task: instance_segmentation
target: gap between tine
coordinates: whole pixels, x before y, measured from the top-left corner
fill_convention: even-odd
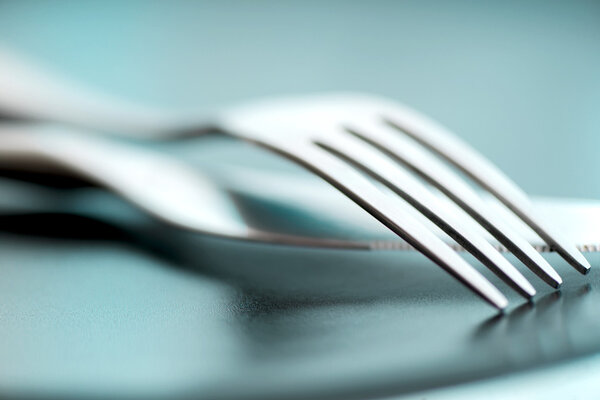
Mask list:
[[[452,216],[440,203],[439,199],[434,196],[427,187],[415,178],[401,166],[376,149],[345,132],[333,133],[324,135],[322,139],[316,140],[318,145],[333,154],[382,183],[401,197],[422,214],[433,222],[451,237],[491,270],[513,289],[526,298],[529,299],[535,295],[536,291],[526,278],[483,237],[467,225],[472,221],[460,221]]]
[[[399,236],[431,260],[456,278],[487,302],[500,310],[504,309],[508,304],[506,297],[479,272],[432,232],[418,221],[406,210],[397,204],[390,202],[390,198],[364,176],[346,163],[319,147],[310,143],[300,145],[296,142],[285,143],[279,141],[272,144],[264,142],[260,144],[294,161],[316,174],[336,188],[393,232]]]
[[[478,184],[492,194],[536,232],[545,242],[571,265],[581,273],[586,274],[590,268],[589,262],[573,243],[564,239],[560,233],[540,220],[525,193],[509,178],[475,149],[435,122],[415,111],[397,106],[392,113],[393,118],[382,118],[388,125],[417,141],[462,171]]]
[[[436,187],[458,205],[490,233],[532,271],[553,288],[558,288],[563,281],[558,274],[542,256],[519,234],[513,230],[491,212],[476,192],[469,186],[453,171],[432,154],[410,139],[397,133],[393,128],[376,121],[368,122],[362,120],[360,124],[346,127],[347,131],[383,152],[398,162],[405,165]]]

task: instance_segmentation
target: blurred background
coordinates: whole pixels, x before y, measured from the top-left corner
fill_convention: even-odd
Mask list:
[[[531,194],[600,198],[600,185],[594,183],[600,167],[598,156],[600,145],[600,3],[596,1],[426,1],[227,1],[200,1],[5,1],[0,4],[0,44],[25,55],[40,65],[98,90],[140,103],[168,108],[187,107],[212,108],[262,96],[336,90],[355,90],[382,94],[408,104],[441,121],[484,153]]]
[[[595,360],[570,375],[530,380],[525,398],[547,386],[546,395],[570,394],[582,369],[588,372],[587,389],[597,390],[600,345],[599,268],[583,278],[549,254],[566,281],[561,293],[541,286],[535,305],[510,298],[515,307],[503,319],[418,254],[409,253],[401,260],[388,252],[327,252],[243,244],[208,238],[184,240],[159,226],[140,230],[111,207],[117,199],[83,195],[74,200],[61,192],[51,203],[62,211],[0,216],[0,396],[76,398],[81,394],[104,398],[115,395],[144,398],[178,393],[181,397],[278,399],[290,394],[300,397],[358,398],[394,395],[494,376],[595,354]],[[339,90],[370,92],[399,100],[437,119],[486,155],[531,195],[600,198],[600,1],[477,1],[314,1],[104,1],[0,1],[0,48],[21,56],[32,64],[100,92],[143,105],[174,110],[195,108],[207,110],[261,97]],[[116,216],[105,221],[78,216],[80,205]],[[266,282],[281,289],[279,294],[254,289]],[[486,381],[472,399],[492,393]],[[514,393],[516,383],[510,381],[502,393]],[[123,215],[138,217],[134,210],[126,209]],[[600,254],[589,256],[596,268]],[[559,383],[562,393],[549,383]]]

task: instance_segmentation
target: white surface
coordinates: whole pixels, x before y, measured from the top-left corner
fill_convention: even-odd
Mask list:
[[[440,389],[417,393],[408,396],[394,397],[393,400],[473,400],[477,399],[498,400],[510,399],[515,400],[537,400],[558,399],[569,400],[592,399],[600,398],[600,355],[595,355],[572,362],[529,372],[513,374],[497,378]]]

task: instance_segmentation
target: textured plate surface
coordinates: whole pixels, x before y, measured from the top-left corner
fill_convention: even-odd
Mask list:
[[[310,398],[355,398],[391,395],[482,378],[593,354],[600,350],[599,275],[596,268],[587,276],[581,276],[552,253],[546,255],[566,281],[561,292],[554,292],[523,267],[522,271],[539,291],[533,304],[526,303],[487,271],[481,271],[508,294],[512,307],[501,316],[415,251],[320,250],[237,242],[180,232],[159,224],[111,195],[94,188],[56,189],[4,179],[0,181],[0,251],[1,255],[0,319],[3,326],[0,343],[0,393],[20,397],[157,396],[229,399]],[[238,198],[238,203],[265,226],[325,234],[349,235],[348,228],[374,236],[385,234],[348,204],[340,207],[337,193],[294,167],[260,154],[260,159],[236,165],[233,160],[251,160],[255,150],[232,142],[202,138],[202,150],[173,144],[169,151],[212,166],[211,174],[231,178],[223,182]],[[286,178],[296,187],[318,192],[323,205],[345,211],[342,219],[320,214],[320,208],[287,203],[285,195],[270,198],[267,184],[253,191],[247,176],[262,177],[272,185]],[[554,209],[576,213],[582,209],[573,202],[558,206]],[[594,268],[599,264],[598,253],[587,253]],[[594,211],[593,202],[584,203]]]

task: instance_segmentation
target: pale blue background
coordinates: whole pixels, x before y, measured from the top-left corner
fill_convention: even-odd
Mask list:
[[[537,194],[600,198],[600,185],[595,178],[600,170],[600,23],[600,3],[596,1],[510,1],[492,2],[470,1],[238,1],[203,2],[117,1],[79,2],[57,1],[36,2],[18,1],[0,3],[0,42],[15,47],[60,72],[101,89],[137,101],[174,107],[184,105],[213,106],[264,95],[342,89],[352,89],[379,93],[401,100],[439,119],[485,153],[530,193]]]

